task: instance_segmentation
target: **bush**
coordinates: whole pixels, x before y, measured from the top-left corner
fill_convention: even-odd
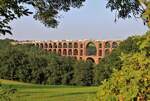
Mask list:
[[[123,62],[121,68],[122,69],[116,70],[115,69],[111,76],[108,80],[103,81],[102,85],[100,86],[97,95],[97,101],[148,101],[150,98],[150,59],[150,55],[149,51],[150,47],[150,32],[147,32],[147,34],[141,37],[140,36],[138,41],[137,42],[138,48],[137,50],[139,51],[123,54],[121,55],[121,59]]]
[[[125,55],[123,58],[123,60],[124,62],[121,70],[117,70],[113,73],[111,77],[108,81],[104,81],[102,86],[100,86],[98,93],[98,101],[119,101],[117,100],[124,101],[130,101],[136,99],[141,96],[141,97],[146,100],[143,101],[147,101],[148,99],[148,94],[150,93],[149,89],[150,89],[149,85],[150,83],[150,58],[146,58],[143,54],[136,53],[138,54]],[[113,98],[115,100],[110,100]],[[124,100],[121,100],[122,99]]]

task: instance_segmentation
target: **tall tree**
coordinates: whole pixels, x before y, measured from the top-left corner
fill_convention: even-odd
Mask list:
[[[86,62],[82,61],[79,61],[75,63],[74,66],[74,77],[73,81],[76,85],[89,86],[93,85],[93,80],[94,76],[93,69],[93,65],[91,61]]]

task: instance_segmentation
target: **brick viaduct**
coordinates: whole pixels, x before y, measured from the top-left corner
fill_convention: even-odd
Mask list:
[[[107,41],[91,40],[79,40],[75,41],[63,40],[57,40],[59,41],[55,40],[57,41],[19,41],[18,44],[33,44],[49,52],[53,52],[58,54],[62,56],[68,56],[76,58],[78,60],[85,60],[83,61],[91,60],[97,64],[98,64],[101,59],[108,54],[110,54],[114,48],[115,48],[119,45],[119,41]],[[90,45],[94,46],[96,51],[95,50],[95,54],[89,54],[88,49],[89,45]]]

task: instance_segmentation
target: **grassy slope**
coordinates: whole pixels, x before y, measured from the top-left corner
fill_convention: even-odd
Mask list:
[[[82,87],[66,86],[46,86],[30,84],[17,82],[13,81],[5,80],[0,80],[1,83],[5,86],[10,86],[14,88],[17,88],[17,93],[13,96],[12,97],[13,101],[86,101],[94,96],[97,90],[97,87]]]

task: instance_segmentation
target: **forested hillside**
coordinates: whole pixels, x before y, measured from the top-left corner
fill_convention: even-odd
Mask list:
[[[94,64],[90,61],[84,62],[86,61],[78,61],[73,58],[69,57],[63,57],[56,54],[47,52],[33,45],[14,45],[10,43],[14,40],[10,40],[8,39],[2,40],[0,40],[0,78],[2,79],[13,80],[31,83],[42,84],[64,85],[84,85],[86,86],[97,85],[101,84],[103,80],[108,79],[111,75],[114,69],[120,70],[123,64],[123,60],[120,57],[124,54],[128,54],[138,52],[140,51],[138,42],[142,39],[139,38],[142,36],[133,36],[120,43],[119,47],[113,50],[112,54],[108,55],[104,58],[102,59],[98,65]]]
[[[66,85],[86,85],[91,86],[89,85],[94,85],[94,82],[93,63],[89,61],[87,62],[82,61],[78,61],[70,57],[62,57],[56,54],[47,52],[43,50],[32,45],[14,45],[10,43],[14,40],[4,39],[6,40],[0,40],[0,78],[3,79],[21,81],[31,83],[41,84]]]

